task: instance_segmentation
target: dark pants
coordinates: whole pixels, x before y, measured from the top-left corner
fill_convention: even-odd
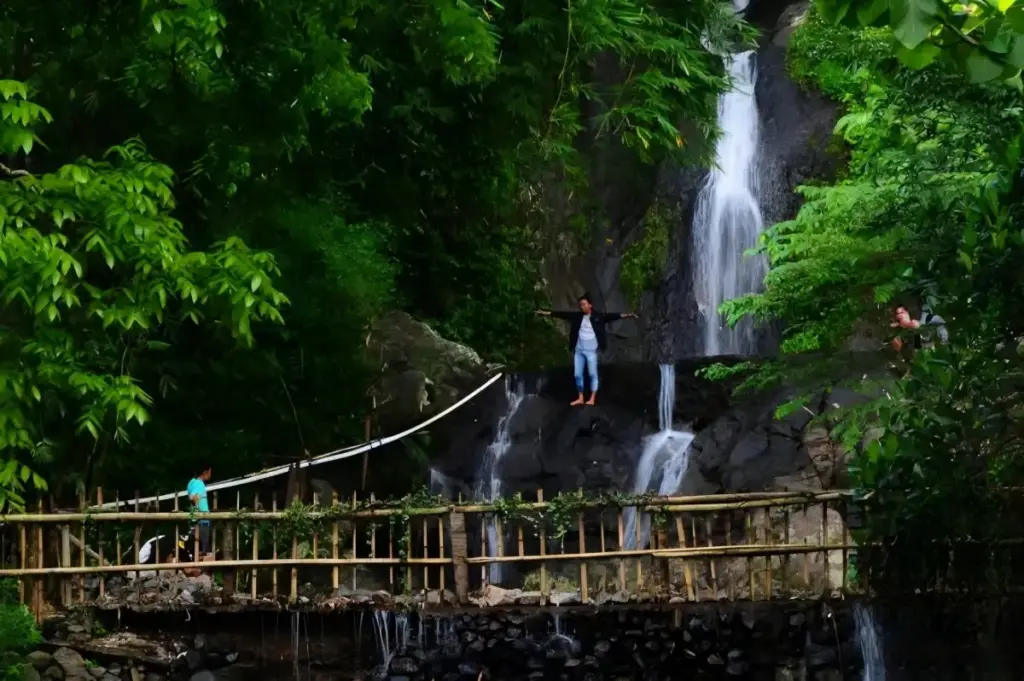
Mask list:
[[[210,543],[211,527],[209,521],[199,521],[197,526],[200,551],[202,555],[210,552]]]

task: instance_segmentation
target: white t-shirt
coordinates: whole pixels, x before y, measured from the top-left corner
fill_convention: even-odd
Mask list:
[[[585,315],[582,320],[579,332],[577,344],[579,349],[589,351],[594,351],[598,349],[598,341],[592,324],[590,315]]]

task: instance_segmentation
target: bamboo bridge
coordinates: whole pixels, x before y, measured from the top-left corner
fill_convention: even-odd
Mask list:
[[[561,494],[551,500],[512,498],[484,504],[411,497],[392,503],[357,498],[278,506],[276,496],[267,507],[256,497],[246,508],[239,493],[226,504],[211,494],[211,512],[200,514],[159,508],[138,503],[109,510],[99,490],[94,507],[82,500],[75,511],[45,510],[2,516],[0,577],[17,579],[21,600],[37,612],[86,606],[108,609],[162,610],[196,608],[237,611],[286,608],[331,611],[359,606],[433,608],[630,604],[674,604],[727,600],[789,600],[851,593],[862,589],[854,565],[858,548],[849,529],[858,514],[849,491],[837,490],[812,493],[774,492],[677,497],[586,497],[581,493]],[[198,520],[210,521],[210,548],[200,561],[199,535],[193,528]]]

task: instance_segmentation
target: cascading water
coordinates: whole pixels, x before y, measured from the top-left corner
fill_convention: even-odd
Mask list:
[[[492,501],[499,497],[501,492],[501,461],[511,447],[510,426],[514,416],[525,399],[525,391],[513,389],[511,377],[505,376],[505,390],[507,405],[506,412],[498,423],[496,435],[485,453],[478,476],[478,481],[474,496],[481,501]],[[493,517],[487,522],[486,535],[488,556],[493,557],[497,555],[498,537],[497,525]],[[502,564],[494,563],[489,566],[488,573],[489,584],[499,584],[502,576]]]
[[[633,494],[644,494],[650,490],[657,470],[661,475],[657,490],[658,495],[671,495],[679,490],[689,465],[689,447],[694,437],[691,432],[672,430],[672,418],[675,399],[675,365],[661,365],[661,384],[659,394],[659,432],[647,438],[634,475]],[[624,547],[629,550],[644,549],[649,544],[650,520],[648,516],[639,514],[635,507],[629,507],[624,510],[625,527],[624,532]]]
[[[718,121],[722,134],[716,145],[716,166],[710,173],[698,197],[692,226],[693,238],[692,259],[695,295],[702,321],[702,355],[709,356],[730,354],[747,355],[756,352],[755,329],[749,319],[742,319],[733,329],[727,326],[717,310],[724,301],[760,290],[766,270],[765,260],[761,256],[747,257],[744,252],[755,245],[764,225],[757,197],[757,154],[759,138],[759,123],[755,94],[756,74],[756,58],[753,50],[726,56],[726,65],[732,81],[732,88],[720,96],[718,104]],[[741,10],[742,1],[733,5]]]
[[[853,609],[856,633],[856,640],[861,653],[864,665],[862,676],[862,681],[885,681],[886,675],[883,652],[881,644],[879,629],[870,607],[859,603],[855,603]]]
[[[372,619],[375,639],[378,655],[381,661],[378,671],[377,677],[386,676],[392,661],[397,653],[408,646],[410,638],[409,622],[408,615],[404,613],[381,610],[374,610]],[[392,638],[392,628],[395,632]]]

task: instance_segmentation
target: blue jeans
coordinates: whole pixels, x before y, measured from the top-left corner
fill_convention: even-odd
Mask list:
[[[599,385],[597,362],[597,350],[584,350],[577,346],[574,353],[574,374],[576,383],[578,390],[581,394],[584,392],[584,363],[589,371],[591,393],[596,393]]]

